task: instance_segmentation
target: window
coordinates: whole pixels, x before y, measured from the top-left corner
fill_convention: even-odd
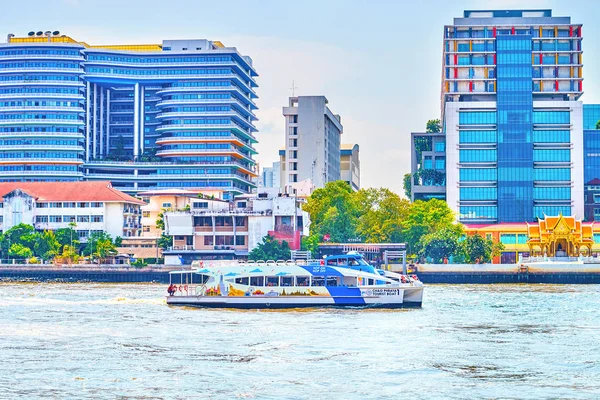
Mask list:
[[[266,277],[266,286],[279,286],[279,277],[277,276],[268,276],[270,277]]]
[[[213,236],[204,236],[204,245],[207,246],[211,246],[215,243],[213,241]]]
[[[90,207],[97,208],[103,207],[103,203],[101,202],[92,202]]]
[[[72,222],[76,222],[76,217],[73,215],[67,215],[63,216],[63,222],[68,223]]]
[[[74,208],[76,207],[76,203],[74,202],[66,202],[64,203],[63,204],[63,208]]]
[[[49,220],[50,222],[61,223],[62,221],[62,216],[49,216]]]
[[[264,286],[264,277],[262,276],[258,276],[260,277],[250,277],[250,286]]]
[[[193,202],[193,208],[198,209],[207,209],[208,207],[208,202]],[[164,203],[163,205],[164,207],[164,204],[168,204],[167,203]],[[170,205],[169,206],[170,208]]]
[[[89,222],[89,216],[77,216],[77,222]]]
[[[92,216],[91,217],[91,222],[103,222],[103,215],[94,215]]]
[[[85,202],[80,202],[79,204],[78,202],[78,207],[81,208],[85,208],[89,207],[89,203]]]
[[[49,221],[48,216],[36,216],[36,222],[39,223],[47,223]]]
[[[459,125],[475,125],[496,124],[496,111],[479,111],[477,112],[459,112]]]
[[[246,217],[235,217],[235,223],[237,227],[242,227],[246,226]]]
[[[237,205],[238,208],[246,208],[247,203],[245,201],[243,202],[238,202]]]
[[[150,216],[150,211],[144,211],[143,210],[142,215],[144,218],[149,218]]]
[[[162,203],[162,208],[171,208],[171,206],[172,206],[170,202],[164,202],[166,203]]]
[[[144,231],[142,232],[150,232],[150,226],[143,226],[142,230]]]
[[[245,236],[236,236],[235,239],[235,245],[240,246],[244,246],[245,244]]]

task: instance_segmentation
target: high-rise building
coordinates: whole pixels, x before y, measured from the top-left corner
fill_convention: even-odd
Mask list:
[[[446,198],[449,205],[458,214],[461,221],[467,223],[533,221],[546,215],[575,215],[581,217],[584,213],[584,178],[583,107],[579,99],[582,94],[582,25],[571,23],[570,17],[553,17],[551,10],[480,10],[464,12],[463,18],[455,18],[453,24],[443,28],[442,118],[446,144]]]
[[[360,190],[360,161],[359,144],[341,144],[340,159],[341,179],[349,184],[354,191]]]
[[[131,193],[150,190],[176,188],[224,191],[226,197],[250,192],[255,186],[255,102],[256,72],[249,57],[241,55],[234,47],[224,47],[219,41],[199,40],[164,40],[162,44],[142,45],[91,45],[55,32],[32,32],[26,37],[9,36],[6,44],[0,46],[0,181],[40,181],[110,180],[115,188]]]
[[[283,108],[283,114],[286,120],[285,143],[285,164],[282,168],[285,174],[285,186],[291,186],[302,181],[309,181],[314,188],[323,188],[327,182],[340,180],[340,145],[343,129],[340,116],[332,113],[327,105],[329,101],[323,96],[300,96],[289,98],[289,105]]]
[[[261,176],[262,180],[262,186],[270,188],[280,188],[280,162],[274,162],[271,167],[267,167],[263,168]]]

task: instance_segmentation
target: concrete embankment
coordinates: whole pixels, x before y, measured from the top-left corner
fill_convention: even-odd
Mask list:
[[[584,284],[600,284],[600,264],[588,264],[578,263],[560,264],[556,263],[543,265],[541,263],[536,265],[494,264],[475,265],[459,264],[424,264],[418,265],[416,274],[424,283],[433,284],[491,284],[516,283]],[[117,283],[145,283],[150,282],[169,283],[169,271],[183,268],[159,266],[143,268],[126,267],[118,265],[90,265],[64,266],[60,267],[49,265],[0,265],[0,280],[33,281],[59,281],[70,282],[83,281]]]
[[[475,265],[469,264],[423,264],[417,266],[417,276],[425,283],[468,284],[529,283],[570,284],[600,284],[600,264],[589,264],[580,262],[566,263],[534,263],[518,265],[514,264],[479,264]]]
[[[13,280],[20,281],[24,280],[41,281],[61,281],[70,282],[83,281],[117,283],[146,283],[150,282],[169,283],[169,270],[181,269],[181,267],[170,268],[166,267],[144,268],[139,268],[107,265],[105,266],[89,265],[56,267],[57,266],[34,265],[0,265],[0,280]]]

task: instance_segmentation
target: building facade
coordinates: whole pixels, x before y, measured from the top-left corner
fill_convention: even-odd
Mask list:
[[[242,195],[231,201],[206,198],[202,199],[187,197],[189,208],[165,213],[165,233],[173,238],[173,246],[163,252],[166,264],[189,264],[193,260],[210,260],[247,258],[249,252],[257,246],[267,234],[279,241],[287,240],[292,250],[300,248],[302,235],[308,235],[309,215],[301,209],[301,204],[298,198],[279,194],[274,191],[267,191],[252,195]]]
[[[263,168],[261,176],[262,178],[262,186],[268,188],[280,188],[280,174],[281,166],[280,162],[274,162],[271,167],[267,167]]]
[[[327,182],[335,181],[340,179],[340,146],[343,129],[340,116],[333,114],[327,105],[329,101],[323,96],[300,96],[296,97],[290,97],[288,106],[282,108],[285,119],[285,166],[281,168],[285,173],[285,186],[292,186],[296,183],[304,181],[310,181],[314,188],[323,188]]]
[[[55,32],[31,32],[27,37],[8,36],[7,44],[0,45],[0,181],[41,181],[111,180],[115,188],[131,193],[159,189],[179,188],[223,191],[227,197],[250,192],[255,186],[255,123],[256,73],[249,57],[241,55],[235,48],[223,46],[220,42],[205,40],[166,40],[156,45],[91,45]]]
[[[412,132],[411,137],[411,201],[420,200],[428,200],[434,198],[442,200],[446,200],[446,153],[445,149],[446,141],[445,133],[418,133]]]
[[[136,198],[114,189],[108,180],[95,182],[0,182],[0,192],[2,213],[0,223],[3,233],[21,223],[32,225],[37,230],[55,230],[72,227],[79,235],[75,239],[85,242],[90,235],[95,232],[107,232],[113,237],[137,237],[141,231],[141,207],[144,203]]]
[[[584,104],[584,179],[585,185],[584,192],[585,200],[584,221],[600,221],[600,130],[596,128],[600,120],[600,105],[594,104]]]
[[[340,152],[340,171],[341,179],[349,184],[354,191],[360,190],[360,159],[359,144],[342,144]]]
[[[582,94],[582,25],[571,23],[570,17],[553,17],[551,10],[485,10],[481,11],[465,11],[463,18],[455,18],[453,25],[445,26],[442,84],[442,119],[446,142],[446,200],[464,223],[507,223],[533,221],[546,215],[584,215],[584,157],[583,106],[579,99]]]

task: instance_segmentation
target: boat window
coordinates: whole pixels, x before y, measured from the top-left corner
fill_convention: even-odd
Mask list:
[[[333,277],[329,277],[328,279],[327,277],[327,286],[338,286],[338,282],[337,278]]]
[[[264,286],[264,278],[263,276],[259,276],[257,277],[250,277],[250,285],[253,286]]]
[[[279,277],[277,276],[268,276],[270,277],[266,277],[266,286],[279,286]]]
[[[359,261],[360,260],[358,260],[354,258],[350,258],[348,262],[348,265],[353,266],[357,266],[361,265]]]
[[[374,280],[372,279],[368,279],[368,285],[374,285]]]
[[[338,258],[338,266],[347,266],[348,262],[348,259],[346,258]]]
[[[293,281],[293,277],[282,276],[281,279],[281,286],[294,286]]]
[[[320,276],[313,276],[311,284],[311,286],[325,286],[325,278]]]
[[[296,278],[297,282],[297,286],[309,286],[310,284],[310,277],[306,276],[297,276]]]
[[[242,277],[240,278],[236,278],[235,281],[236,284],[248,285],[249,283],[249,277]]]
[[[332,266],[337,266],[337,259],[335,258],[331,258],[327,260],[327,265]]]
[[[210,277],[209,275],[201,274],[195,274],[191,276],[191,279],[194,284],[204,284],[208,281]]]

